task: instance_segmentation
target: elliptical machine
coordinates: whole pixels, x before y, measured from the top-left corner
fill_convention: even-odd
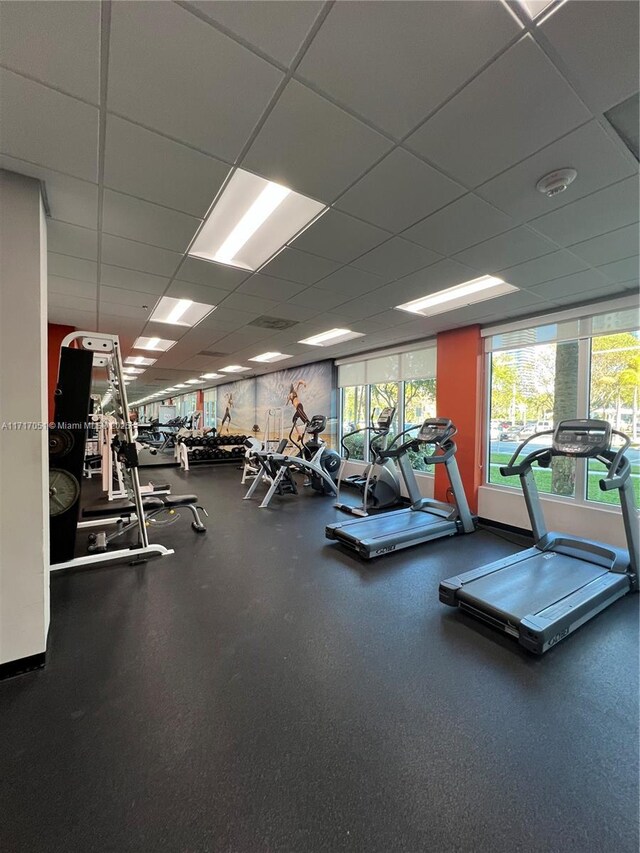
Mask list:
[[[294,426],[289,435],[290,442],[298,448],[298,455],[307,461],[315,460],[335,484],[341,465],[341,457],[337,452],[327,447],[325,443],[319,437],[326,428],[326,417],[322,415],[313,415],[306,425],[302,438],[297,440],[293,436]],[[309,480],[304,484],[310,486],[315,491],[325,494],[333,494],[325,480],[313,470],[305,470]]]
[[[401,489],[397,469],[391,459],[382,459],[380,452],[387,450],[387,441],[396,411],[396,407],[386,407],[381,410],[376,421],[365,427],[354,430],[344,435],[341,440],[343,455],[337,481],[336,508],[354,515],[366,517],[370,512],[389,508],[401,503]],[[350,456],[350,452],[346,444],[346,439],[360,433],[370,433],[369,449],[370,462],[362,474],[342,477]],[[340,501],[340,490],[344,482],[358,489],[362,495],[361,505],[354,506]],[[392,447],[400,436],[391,443]]]

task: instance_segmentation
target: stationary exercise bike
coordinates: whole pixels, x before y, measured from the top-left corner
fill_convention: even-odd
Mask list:
[[[373,417],[370,425],[352,431],[344,435],[341,440],[343,455],[337,482],[336,508],[357,516],[367,516],[370,511],[387,509],[401,502],[401,489],[396,465],[389,459],[380,458],[380,452],[387,449],[387,441],[396,411],[396,407],[385,407],[381,411],[374,424]],[[370,462],[362,474],[343,476],[351,454],[345,440],[359,433],[370,434],[369,447]],[[357,488],[362,494],[362,505],[354,506],[340,501],[340,489],[345,483]]]

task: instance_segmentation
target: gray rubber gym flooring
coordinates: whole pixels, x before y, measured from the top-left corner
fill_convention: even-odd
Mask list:
[[[7,853],[123,853],[127,851],[245,853],[381,853],[435,851],[634,853],[638,848],[638,596],[627,596],[541,659],[529,656],[511,641],[438,603],[439,579],[516,551],[518,547],[484,531],[462,538],[440,541],[363,564],[324,540],[324,524],[339,517],[330,499],[308,494],[276,500],[268,511],[241,500],[240,472],[232,467],[200,467],[188,473],[153,470],[154,480],[171,482],[174,493],[196,491],[210,512],[207,535],[195,535],[186,514],[154,538],[176,548],[176,555],[138,568],[122,567],[54,576],[47,669],[0,683],[0,848]]]

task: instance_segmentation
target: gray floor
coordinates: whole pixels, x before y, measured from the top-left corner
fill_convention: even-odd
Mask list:
[[[510,641],[438,603],[439,579],[513,552],[517,547],[486,532],[430,544],[364,565],[323,539],[323,523],[341,518],[327,498],[304,494],[275,501],[268,511],[242,501],[239,473],[234,466],[153,473],[174,484],[173,492],[197,491],[210,512],[208,534],[197,537],[185,516],[155,538],[176,548],[176,556],[138,568],[124,567],[53,577],[49,660],[46,670],[0,683],[0,848],[16,853],[113,851],[276,853],[432,851],[636,852],[638,845],[638,596],[627,596],[543,658],[531,658]]]

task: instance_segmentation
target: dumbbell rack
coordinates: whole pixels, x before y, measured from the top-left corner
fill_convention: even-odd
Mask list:
[[[188,471],[193,463],[207,463],[211,464],[232,462],[243,463],[245,452],[244,442],[247,436],[238,434],[223,436],[210,434],[203,436],[181,436],[176,440],[175,456],[182,470]]]

